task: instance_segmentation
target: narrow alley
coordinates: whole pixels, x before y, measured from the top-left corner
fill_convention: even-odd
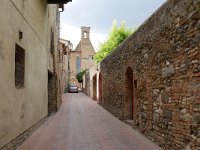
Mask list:
[[[148,150],[152,150],[161,149],[159,147],[124,123],[113,116],[109,113],[103,108],[94,101],[88,97],[81,93],[75,94],[70,94],[68,93],[63,96],[63,104],[59,112],[54,115],[47,120],[32,136],[19,147],[19,150]]]

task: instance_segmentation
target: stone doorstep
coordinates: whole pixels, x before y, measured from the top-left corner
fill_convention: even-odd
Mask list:
[[[134,121],[132,120],[123,120],[124,122],[130,126],[134,126]]]
[[[0,149],[1,150],[15,150],[27,139],[31,136],[34,132],[35,131],[48,120],[48,117],[46,117],[42,119],[35,124],[31,127],[15,138],[8,143],[4,146],[1,148]]]

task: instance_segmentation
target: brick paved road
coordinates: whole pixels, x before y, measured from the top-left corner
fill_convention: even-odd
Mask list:
[[[131,128],[110,114],[100,106],[93,101],[82,93],[76,94],[68,94],[64,95],[63,104],[60,110],[57,114],[53,116],[39,129],[18,149],[22,150],[156,150],[160,148]]]

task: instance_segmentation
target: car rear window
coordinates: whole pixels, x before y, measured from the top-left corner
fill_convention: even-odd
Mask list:
[[[69,85],[72,87],[78,87],[75,85]]]

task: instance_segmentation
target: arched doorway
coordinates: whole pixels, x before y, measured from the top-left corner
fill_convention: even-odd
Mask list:
[[[97,98],[97,77],[96,73],[93,77],[93,98],[96,102]]]
[[[133,71],[131,67],[128,67],[125,73],[125,99],[124,114],[124,119],[127,120],[133,120],[134,104],[133,88]]]
[[[102,103],[102,75],[103,74],[99,73],[99,84],[98,82],[99,88],[99,103]]]

